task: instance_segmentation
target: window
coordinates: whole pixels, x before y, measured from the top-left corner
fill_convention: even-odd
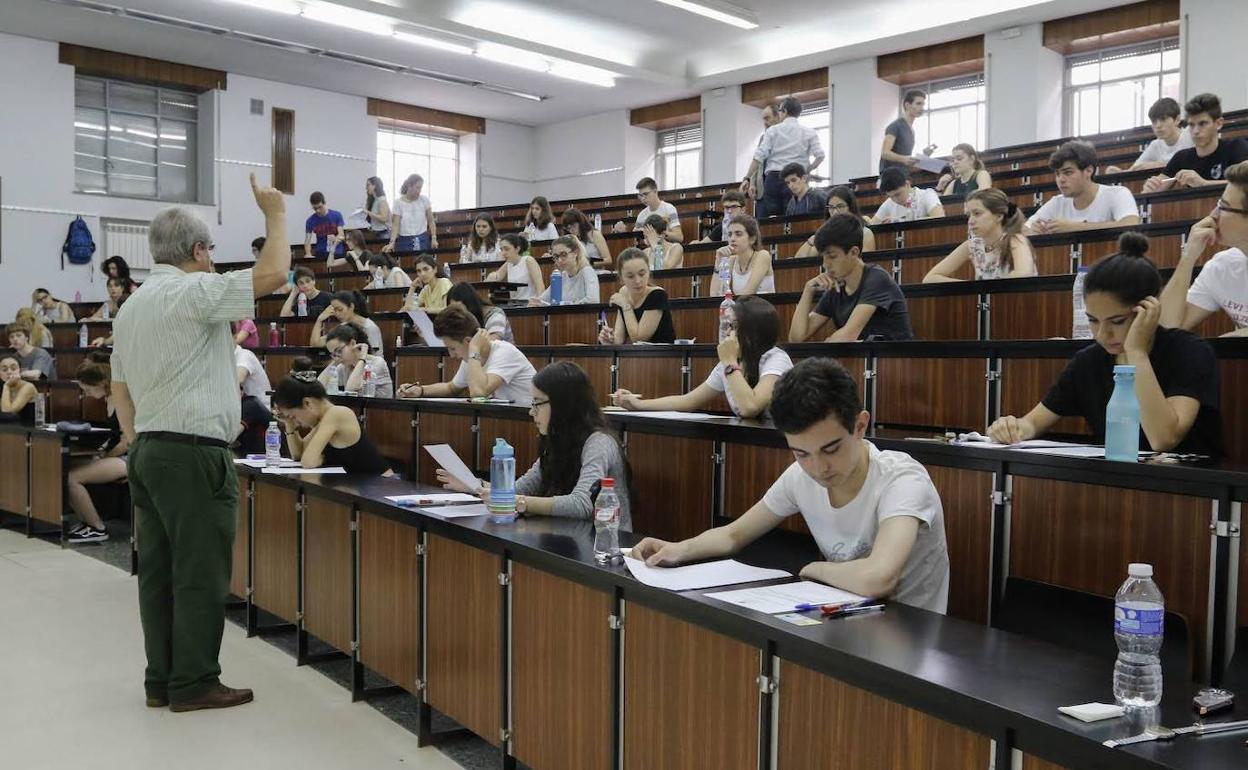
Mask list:
[[[901,99],[909,90],[920,90],[927,93],[925,113],[913,123],[916,154],[931,144],[936,145],[933,155],[948,155],[956,144],[969,143],[979,151],[985,150],[986,124],[986,92],[983,74],[909,86],[901,88]]]
[[[1168,96],[1180,101],[1180,53],[1177,38],[1140,45],[1104,50],[1066,57],[1064,98],[1067,134],[1085,136],[1148,124],[1147,110],[1159,98]]]
[[[657,145],[656,152],[656,181],[661,189],[665,190],[696,187],[701,184],[702,129],[700,124],[656,132]]]
[[[831,152],[830,141],[830,109],[827,101],[803,103],[801,115],[797,119],[799,124],[812,129],[816,132],[825,158],[830,156]],[[831,164],[826,160],[814,173],[818,176],[827,176]]]
[[[192,92],[97,78],[75,77],[75,190],[81,193],[128,196],[180,202],[194,201],[197,197],[197,159],[198,95]]]
[[[459,172],[459,143],[457,137],[388,127],[379,127],[377,137],[377,175],[385,185],[387,196],[392,202],[399,196],[402,183],[411,174],[420,174],[424,180],[423,194],[428,196],[435,211],[452,210],[458,208]]]

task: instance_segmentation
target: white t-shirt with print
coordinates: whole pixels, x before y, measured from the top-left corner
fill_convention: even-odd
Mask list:
[[[1204,265],[1187,293],[1187,302],[1208,311],[1223,310],[1230,316],[1237,329],[1248,327],[1248,258],[1239,248],[1229,248],[1216,254]]]
[[[1146,163],[1150,162],[1166,164],[1174,154],[1180,150],[1194,147],[1190,131],[1182,130],[1177,141],[1172,145],[1167,144],[1164,140],[1157,138],[1150,142],[1135,163]]]
[[[532,404],[531,383],[536,371],[526,356],[512,344],[501,340],[494,340],[492,344],[489,356],[484,365],[486,374],[496,374],[503,380],[503,384],[492,394],[492,398],[507,400],[519,405],[527,406]],[[458,388],[467,389],[469,385],[467,367],[469,362],[465,361],[460,366],[451,383]]]
[[[899,205],[890,198],[886,198],[878,208],[875,216],[879,219],[886,219],[892,222],[901,222],[912,221],[926,217],[928,211],[940,204],[940,196],[934,189],[914,187],[907,206]]]
[[[271,399],[268,394],[271,389],[271,384],[266,372],[256,355],[251,350],[235,345],[235,362],[236,368],[242,368],[247,370],[247,375],[241,386],[244,394],[250,396],[254,396],[268,408]]]
[[[759,380],[768,375],[782,376],[794,366],[792,360],[786,352],[776,346],[764,353],[759,362]],[[733,413],[740,416],[740,412],[735,402],[731,391],[727,386],[726,379],[724,375],[724,364],[720,361],[710,373],[705,381],[706,385],[718,392],[724,393]]]
[[[1074,199],[1061,195],[1053,196],[1034,214],[1027,221],[1027,226],[1031,227],[1041,220],[1055,220],[1059,219],[1087,223],[1105,223],[1114,222],[1127,216],[1138,215],[1139,211],[1133,194],[1128,188],[1120,186],[1099,185],[1097,194],[1087,208],[1080,210],[1075,208]]]
[[[405,196],[401,196],[396,199],[392,208],[392,215],[400,216],[400,223],[398,235],[406,237],[421,235],[428,230],[428,214],[431,209],[431,203],[428,197],[422,194],[415,200],[408,200]]]
[[[911,516],[921,521],[918,534],[893,596],[893,600],[943,614],[947,607],[950,574],[941,500],[924,467],[904,452],[882,451],[868,440],[870,457],[867,477],[859,493],[845,507],[833,508],[826,489],[804,472],[796,461],[786,470],[764,496],[762,502],[780,518],[801,513],[821,552],[828,561],[843,562],[870,556],[881,522],[896,516]]]

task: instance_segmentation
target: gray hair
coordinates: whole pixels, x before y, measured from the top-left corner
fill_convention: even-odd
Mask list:
[[[184,207],[174,206],[162,210],[151,220],[149,232],[149,249],[155,263],[178,266],[190,261],[193,257],[195,243],[201,243],[206,247],[211,244],[211,235],[206,224],[190,210]]]

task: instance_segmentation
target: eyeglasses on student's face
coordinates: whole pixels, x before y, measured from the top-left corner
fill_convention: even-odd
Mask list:
[[[832,214],[847,212],[849,208],[848,204],[841,202],[836,203],[827,203],[827,210]]]
[[[1220,198],[1216,203],[1213,212],[1216,216],[1225,213],[1231,213],[1243,215],[1248,215],[1248,209],[1242,208],[1231,207],[1224,199]]]
[[[543,400],[534,400],[531,405],[529,410],[531,414],[536,414],[538,410],[542,407],[550,404],[550,399]]]

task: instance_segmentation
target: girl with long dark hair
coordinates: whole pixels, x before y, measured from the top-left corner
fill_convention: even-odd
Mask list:
[[[393,472],[361,428],[357,417],[350,408],[330,403],[315,369],[295,369],[279,382],[272,396],[273,415],[282,425],[292,457],[308,468],[341,466],[349,473],[355,473],[394,476]]]
[[[382,340],[380,328],[371,320],[366,299],[359,290],[345,290],[334,293],[329,306],[317,317],[310,335],[309,346],[316,347],[324,346],[326,339],[324,323],[332,315],[341,323],[350,323],[361,329],[367,337],[370,348],[375,351],[382,349]]]
[[[631,529],[631,500],[628,465],[618,439],[608,428],[589,379],[583,370],[574,363],[563,361],[550,364],[535,375],[531,383],[532,401],[530,413],[541,437],[538,460],[515,483],[518,512],[588,520],[592,518],[595,498],[605,477],[613,479],[620,502],[621,528]],[[481,496],[488,501],[489,483],[472,490],[439,468],[437,478],[446,488]]]
[[[105,276],[109,278],[117,278],[126,281],[128,292],[131,292],[139,286],[131,277],[131,271],[125,259],[120,256],[115,255],[108,258],[101,263],[101,269]]]
[[[793,367],[790,356],[775,345],[779,337],[779,317],[773,305],[765,299],[756,295],[748,295],[735,300],[735,331],[720,342],[718,348],[719,362],[704,382],[687,394],[647,399],[622,389],[611,395],[616,406],[635,411],[696,411],[709,405],[719,393],[725,394],[732,412],[739,417],[754,418],[764,415],[770,404],[772,391],[778,379]]]
[[[369,229],[374,237],[378,239],[387,239],[389,236],[391,213],[383,183],[380,177],[372,176],[366,180],[366,201],[363,210],[369,222]]]
[[[548,199],[543,196],[536,196],[532,200],[525,218],[524,236],[530,241],[543,240],[552,240],[559,237],[558,230],[553,221],[554,217],[552,209]]]
[[[483,297],[469,283],[455,283],[446,296],[447,307],[461,307],[474,316],[480,327],[485,329],[493,339],[500,339],[514,344],[514,336],[505,312]]]
[[[498,247],[499,235],[493,217],[487,213],[480,213],[474,218],[472,231],[468,241],[462,244],[460,252],[460,263],[476,262],[490,262],[499,260]]]
[[[608,266],[612,264],[612,256],[609,246],[601,232],[593,227],[592,223],[585,213],[573,207],[569,207],[562,212],[560,220],[564,234],[576,237],[583,245],[587,257],[591,262],[599,261]]]

